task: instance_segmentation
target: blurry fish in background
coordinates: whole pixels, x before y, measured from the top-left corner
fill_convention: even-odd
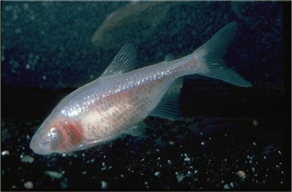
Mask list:
[[[151,1],[153,2],[132,2],[127,5],[112,12],[106,19],[101,26],[96,32],[93,36],[91,40],[93,44],[102,49],[107,50],[111,49],[115,47],[119,47],[123,46],[126,42],[133,42],[138,40],[142,38],[146,38],[152,34],[153,34],[155,28],[162,22],[170,8],[178,3],[176,2]]]

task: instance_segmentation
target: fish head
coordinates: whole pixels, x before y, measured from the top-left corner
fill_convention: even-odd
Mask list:
[[[36,154],[45,155],[49,155],[53,153],[66,153],[78,150],[83,146],[83,130],[81,125],[77,122],[72,121],[70,118],[62,117],[53,117],[50,115],[43,123],[39,128],[32,138],[30,143],[30,147]]]

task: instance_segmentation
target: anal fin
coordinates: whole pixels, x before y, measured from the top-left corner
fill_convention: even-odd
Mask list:
[[[149,115],[152,116],[160,117],[161,118],[165,118],[171,120],[178,120],[181,118],[181,114],[180,110],[179,103],[178,99],[180,94],[180,89],[182,86],[183,82],[183,78],[181,77],[177,79],[176,79],[169,88],[162,98],[160,102]]]

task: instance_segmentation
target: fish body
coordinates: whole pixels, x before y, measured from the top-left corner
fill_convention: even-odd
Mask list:
[[[30,147],[36,154],[47,155],[53,153],[67,153],[79,150],[83,150],[115,138],[122,134],[138,128],[140,125],[139,123],[149,115],[172,119],[179,119],[178,98],[182,84],[182,77],[188,75],[197,74],[219,79],[238,86],[247,87],[252,85],[235,72],[224,65],[222,57],[229,43],[232,42],[236,32],[237,25],[234,21],[223,28],[208,41],[191,54],[176,60],[166,60],[157,64],[134,70],[135,64],[135,50],[131,44],[126,44],[120,51],[109,66],[99,78],[77,89],[64,98],[55,108],[39,128],[31,140]]]
[[[117,47],[121,47],[128,41],[137,41],[142,39],[140,38],[146,39],[153,34],[155,30],[164,19],[171,8],[179,3],[175,2],[153,1],[146,1],[144,2],[139,2],[131,3],[114,11],[108,15],[97,31],[96,31],[91,40],[94,45],[101,49],[108,50]]]

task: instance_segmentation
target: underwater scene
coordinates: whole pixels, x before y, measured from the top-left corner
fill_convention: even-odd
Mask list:
[[[291,190],[291,179],[290,64],[283,64],[283,58],[290,53],[283,48],[292,43],[284,41],[286,22],[284,18],[285,7],[290,4],[275,2],[245,2],[133,1],[106,1],[70,2],[59,1],[13,2],[1,3],[1,186],[1,190],[212,190]]]

